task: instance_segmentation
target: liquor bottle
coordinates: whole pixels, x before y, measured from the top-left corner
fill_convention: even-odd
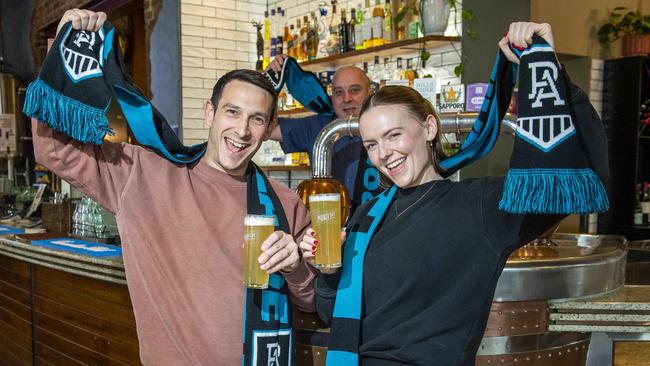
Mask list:
[[[416,70],[413,69],[412,62],[412,58],[408,58],[407,61],[406,69],[405,70],[403,79],[405,79],[409,80],[409,86],[412,87],[413,85],[414,79],[418,77]]]
[[[380,46],[384,44],[383,28],[384,26],[384,10],[380,3],[380,0],[376,0],[376,4],[372,12],[373,16],[372,21],[373,21],[372,26],[372,43],[373,47]]]
[[[329,55],[333,55],[339,53],[339,20],[336,13],[336,0],[332,0],[331,4],[332,6],[332,13],[330,18],[329,29],[330,34],[329,35],[327,43],[327,50]]]
[[[361,2],[358,5],[358,12],[356,13],[355,36],[355,50],[363,50],[363,36],[364,18],[364,14]]]
[[[399,23],[395,24],[396,32],[396,39],[398,40],[402,40],[407,39],[408,16],[403,16]],[[405,12],[404,8],[407,4],[407,0],[401,0],[401,5],[398,11],[398,14],[403,13]]]
[[[294,35],[295,29],[293,24],[292,23],[289,27],[288,31],[286,31],[286,50],[287,54],[291,57],[296,58],[296,52],[294,41]]]
[[[384,42],[386,44],[393,42],[393,22],[391,5],[390,0],[385,0],[384,11],[384,24],[383,28]]]
[[[318,28],[317,19],[314,12],[311,12],[311,20],[308,26],[308,42],[307,40],[308,58],[310,60],[315,59],[317,54],[318,40]]]
[[[327,20],[328,7],[325,1],[321,1],[319,4],[319,12],[318,29],[318,33],[317,58],[328,57],[327,48],[327,43],[329,35],[329,26]]]
[[[390,59],[387,57],[383,59],[383,67],[382,74],[380,82],[380,84],[382,87],[386,85],[386,81],[391,80],[392,76],[392,72],[389,61]]]
[[[368,9],[370,9],[370,0],[366,0],[366,7],[364,11],[363,19],[364,17],[363,28],[363,48],[366,49],[373,47],[372,38],[373,40],[373,30],[372,23],[373,25],[372,12]]]
[[[285,23],[284,20],[284,11],[282,11],[281,7],[278,7],[276,12],[277,16],[276,33],[277,42],[276,40],[276,55],[283,55],[286,51],[285,45],[284,28]]]
[[[370,77],[369,73],[368,72],[368,62],[363,62],[363,70],[366,75],[366,76]]]
[[[270,26],[269,15],[268,11],[265,11],[264,26],[264,30],[263,61],[263,70],[265,70],[270,62],[271,37],[270,32]]]
[[[642,192],[641,185],[640,183],[636,185],[635,194],[634,201],[635,199],[634,206],[634,225],[642,225],[644,221],[644,214],[642,210],[641,202],[642,198]]]
[[[271,58],[274,58],[277,54],[277,34],[276,29],[277,27],[276,10],[274,7],[271,11],[270,23],[271,27],[271,50],[270,48],[271,55],[270,53]]]
[[[348,23],[346,17],[346,11],[344,7],[341,11],[341,20],[339,24],[339,52],[342,53],[347,52],[348,48]]]
[[[392,75],[392,80],[401,80],[402,78],[403,68],[402,57],[397,57],[396,62],[396,68],[393,70]]]
[[[643,194],[641,197],[641,210],[643,213],[644,218],[643,223],[645,224],[650,222],[650,185],[648,185],[648,182],[643,182]]]
[[[349,24],[348,22],[347,33],[347,50],[350,51],[354,51],[356,48],[356,28],[357,24],[356,15],[356,10],[353,6],[353,8],[351,8],[351,16]]]
[[[302,48],[303,39],[301,19],[299,17],[296,21],[296,33],[294,36],[294,45],[296,50],[295,51],[296,57],[298,61],[304,61],[304,56]]]
[[[308,40],[309,25],[308,16],[304,15],[306,16],[303,16],[303,24],[301,30],[301,45],[303,57],[304,62],[305,61],[309,59]]]
[[[379,61],[379,56],[375,56],[374,58],[374,62],[372,71],[371,76],[371,81],[377,84],[377,86],[380,86],[380,81],[382,77],[383,73],[383,71]]]

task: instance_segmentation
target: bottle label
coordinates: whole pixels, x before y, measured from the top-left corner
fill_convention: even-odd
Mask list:
[[[373,18],[372,27],[372,33],[373,37],[371,38],[376,39],[383,38],[383,18],[379,17],[375,17]]]
[[[371,19],[367,19],[362,23],[363,33],[363,40],[371,40],[372,38],[372,23]]]

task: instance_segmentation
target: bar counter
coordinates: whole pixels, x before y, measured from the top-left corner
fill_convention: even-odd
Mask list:
[[[10,365],[54,364],[129,365],[139,364],[136,330],[121,257],[96,258],[32,245],[26,240],[5,236],[0,239],[0,360],[7,360]],[[616,333],[620,339],[644,341],[650,340],[650,286],[627,285],[613,293],[596,298],[566,301],[549,301],[548,330],[558,332],[599,332]],[[326,330],[319,327],[317,319],[312,314],[298,314],[295,324],[296,330],[294,351],[296,364],[302,366],[323,364],[325,353],[323,347],[315,346],[314,337],[326,339],[326,334],[318,335]],[[633,352],[649,357],[650,347],[644,345]],[[306,320],[314,317],[312,324],[305,324]]]
[[[134,317],[127,286],[121,257],[98,258],[35,246],[21,240],[8,236],[0,238],[0,365],[139,365],[139,350]]]

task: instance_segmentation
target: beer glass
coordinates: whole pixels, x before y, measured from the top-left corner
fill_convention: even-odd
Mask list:
[[[262,215],[245,215],[244,254],[244,286],[249,288],[260,289],[265,289],[268,287],[269,275],[267,272],[261,269],[258,259],[262,252],[261,245],[275,230],[275,217]]]
[[[312,223],[312,227],[315,231],[318,244],[314,265],[318,268],[336,268],[341,266],[341,216],[340,193],[329,193],[327,194],[317,194],[309,196],[309,206]]]

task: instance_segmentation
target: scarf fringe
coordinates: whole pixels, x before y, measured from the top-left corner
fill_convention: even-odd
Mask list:
[[[110,127],[104,110],[88,106],[62,94],[53,89],[40,79],[37,79],[28,86],[23,111],[27,116],[35,118],[41,122],[77,140],[85,143],[89,142],[98,145],[102,143],[106,134],[112,135],[116,134]]]
[[[507,174],[502,198],[499,204],[499,209],[516,214],[571,214],[575,213],[584,214],[606,211],[609,207],[608,197],[604,186],[596,174],[590,169],[510,169]]]

